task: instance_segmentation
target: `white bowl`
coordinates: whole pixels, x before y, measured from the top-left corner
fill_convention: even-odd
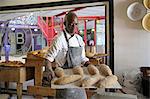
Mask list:
[[[129,18],[130,19],[133,21],[137,21],[142,19],[143,17],[147,12],[146,8],[143,6],[144,5],[138,2],[135,2],[130,5],[129,6],[127,10],[127,15]]]

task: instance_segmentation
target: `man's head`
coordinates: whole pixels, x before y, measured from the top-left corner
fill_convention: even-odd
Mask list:
[[[64,20],[64,24],[68,33],[73,34],[75,33],[75,29],[77,28],[78,19],[76,14],[72,12],[68,12],[65,16]]]

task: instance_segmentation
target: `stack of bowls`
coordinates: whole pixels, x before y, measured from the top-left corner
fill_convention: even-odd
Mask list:
[[[150,0],[143,0],[143,3],[145,7],[146,8],[148,13],[143,17],[142,24],[143,27],[146,31],[150,32],[150,12],[149,14],[150,6]]]

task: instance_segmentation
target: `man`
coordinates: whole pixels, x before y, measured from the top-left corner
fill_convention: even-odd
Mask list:
[[[47,64],[48,64],[49,71],[51,71],[51,75],[50,78],[52,78],[54,74],[51,70],[52,70],[52,63],[54,62],[59,66],[63,68],[72,68],[76,66],[81,66],[81,64],[85,66],[88,66],[90,64],[89,60],[85,55],[85,49],[84,47],[85,45],[83,41],[82,37],[75,32],[76,31],[78,27],[77,28],[78,21],[77,16],[76,14],[72,12],[68,12],[65,17],[64,20],[65,29],[64,29],[62,33],[59,33],[53,41],[53,42],[49,49],[48,53],[47,60],[49,60]],[[57,90],[57,93],[56,98],[61,99],[84,99],[88,98],[86,96],[85,90],[81,89],[66,89],[61,90]]]

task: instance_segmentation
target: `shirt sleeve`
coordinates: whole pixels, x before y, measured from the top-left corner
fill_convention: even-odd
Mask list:
[[[45,59],[47,59],[51,62],[53,62],[58,53],[61,49],[61,43],[58,37],[55,37],[55,38],[52,43],[48,51],[47,58]]]
[[[82,60],[82,64],[86,64],[84,63],[90,60],[85,56],[85,47],[83,45],[82,50],[82,57],[81,55]]]

